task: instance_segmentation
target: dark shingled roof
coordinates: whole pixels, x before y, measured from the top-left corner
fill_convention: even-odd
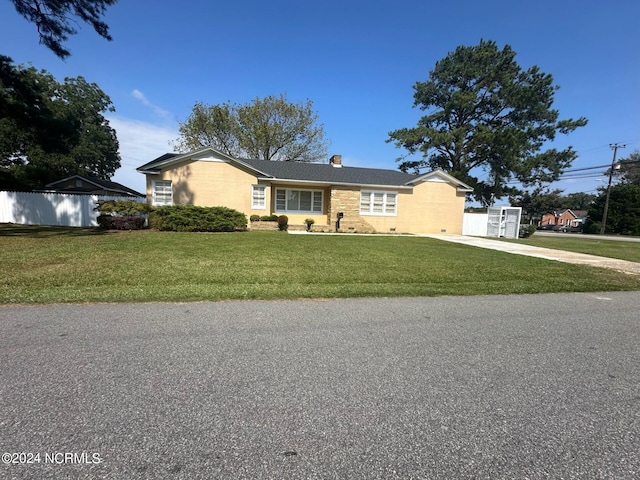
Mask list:
[[[116,194],[121,193],[127,195],[139,197],[145,197],[145,195],[119,183],[91,176],[83,175],[75,175],[70,177],[47,184],[46,188],[54,189],[61,193],[65,192],[74,193],[90,193],[96,190],[95,188],[83,187],[77,187],[55,188],[56,184],[63,182],[71,178],[80,178],[100,188],[114,192]]]
[[[344,166],[336,167],[330,164],[298,162],[274,161],[251,159],[235,159],[236,162],[258,172],[258,176],[262,176],[276,180],[306,181],[310,182],[364,185],[403,186],[418,178],[418,176],[394,170],[353,167]],[[136,170],[144,172],[152,172],[161,168],[162,164],[175,157],[183,155],[174,153],[167,153],[141,166]]]
[[[418,177],[413,175],[394,170],[351,167],[344,166],[336,167],[330,164],[272,161],[249,159],[239,159],[239,162],[243,163],[275,179],[288,180],[298,180],[316,182],[374,185],[386,185],[399,186],[407,184]]]
[[[174,153],[167,153],[145,164],[138,168],[137,169],[138,171],[143,170],[152,169],[155,165],[172,158],[180,155],[182,154]]]

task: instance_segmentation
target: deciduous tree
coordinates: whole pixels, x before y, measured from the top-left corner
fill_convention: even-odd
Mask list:
[[[559,120],[559,111],[552,109],[554,94],[558,87],[553,84],[552,76],[541,72],[536,65],[524,71],[515,60],[516,53],[507,45],[501,51],[494,41],[482,41],[476,46],[461,46],[436,63],[427,80],[414,85],[414,106],[428,113],[418,121],[417,127],[404,128],[390,132],[388,141],[408,150],[408,155],[398,159],[402,171],[418,171],[424,167],[443,169],[473,187],[475,199],[486,205],[503,196],[517,193],[517,189],[506,184],[514,178],[526,186],[540,185],[557,179],[576,157],[576,152],[570,147],[560,150],[543,148],[547,142],[553,141],[558,133],[566,134],[587,123],[586,118]],[[422,155],[418,160],[409,158],[413,153]]]
[[[23,189],[41,188],[47,183],[58,178],[78,173],[93,175],[108,180],[120,166],[117,136],[102,113],[114,110],[110,98],[94,83],[87,82],[83,77],[67,78],[61,84],[48,72],[30,67],[14,66],[9,58],[0,56],[0,178],[3,188]]]
[[[174,144],[179,151],[188,151],[203,147],[211,147],[234,157],[245,157],[268,160],[313,162],[326,157],[327,147],[323,126],[318,123],[318,116],[313,110],[311,101],[291,103],[282,95],[277,97],[269,96],[262,99],[258,98],[247,104],[233,104],[228,102],[218,105],[208,105],[201,103],[196,103],[191,114],[179,128],[181,136]]]

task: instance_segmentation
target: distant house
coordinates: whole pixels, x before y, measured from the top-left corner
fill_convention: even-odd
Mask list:
[[[540,227],[553,225],[562,228],[582,228],[587,218],[588,212],[583,210],[562,209],[562,210],[547,213],[543,215],[540,223]]]
[[[55,193],[85,194],[98,195],[125,196],[145,198],[145,195],[129,188],[119,183],[101,179],[95,177],[82,175],[75,175],[50,183],[45,186],[44,192]]]
[[[473,189],[440,169],[421,175],[413,175],[394,170],[350,167],[344,166],[340,155],[333,155],[328,164],[240,159],[234,158],[208,147],[185,154],[166,154],[138,168],[147,177],[147,201],[152,205],[190,204],[204,206],[224,206],[238,210],[249,216],[287,215],[290,225],[302,225],[310,217],[315,223],[314,228],[333,230],[338,226],[342,230],[419,233],[462,233],[465,195]]]

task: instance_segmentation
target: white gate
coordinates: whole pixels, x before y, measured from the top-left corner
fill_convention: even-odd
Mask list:
[[[487,236],[493,237],[518,238],[521,213],[521,207],[488,207]]]

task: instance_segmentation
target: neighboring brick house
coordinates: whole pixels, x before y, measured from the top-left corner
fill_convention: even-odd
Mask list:
[[[329,164],[271,161],[233,158],[208,147],[185,154],[166,154],[138,168],[147,177],[147,200],[152,205],[192,204],[203,206],[225,206],[243,212],[248,216],[277,214],[288,215],[290,225],[303,225],[306,218],[312,218],[315,222],[314,228],[333,230],[341,212],[340,230],[417,233],[461,233],[462,229],[465,197],[473,189],[440,169],[421,175],[413,175],[393,170],[362,168],[342,166],[341,155],[331,157]]]
[[[552,225],[559,226],[565,228],[581,228],[586,220],[588,211],[580,210],[563,209],[552,213],[547,213],[543,215],[539,226]]]

